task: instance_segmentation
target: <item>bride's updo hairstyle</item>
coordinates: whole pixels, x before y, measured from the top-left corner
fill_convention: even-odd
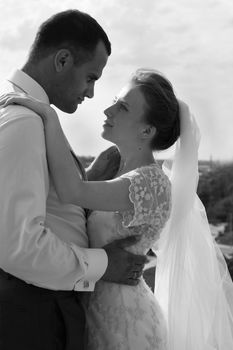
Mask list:
[[[180,134],[179,105],[171,84],[168,80],[155,70],[147,69],[139,69],[132,75],[131,81],[133,84],[139,87],[144,96],[147,106],[145,117],[148,123],[156,128],[156,133],[151,143],[151,148],[154,150],[164,150],[172,146],[177,140]]]

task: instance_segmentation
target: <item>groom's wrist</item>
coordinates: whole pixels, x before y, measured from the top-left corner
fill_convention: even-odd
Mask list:
[[[107,268],[108,264],[108,257],[104,249],[92,248],[81,248],[82,253],[83,257],[81,263],[83,271],[83,276],[75,283],[74,290],[77,291],[93,291],[95,287],[95,283],[103,276]],[[77,256],[80,255],[80,247],[77,247],[78,251],[77,252]],[[75,253],[76,250],[76,246],[72,244],[72,247]]]

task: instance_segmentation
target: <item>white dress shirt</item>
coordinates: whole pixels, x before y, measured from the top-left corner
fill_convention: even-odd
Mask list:
[[[49,177],[47,165],[43,123],[38,115],[29,109],[18,105],[12,105],[0,110],[0,267],[7,272],[31,284],[53,290],[63,290],[90,291],[94,290],[95,282],[101,278],[107,268],[107,253],[102,249],[88,249],[88,238],[86,234],[86,220],[84,210],[76,205],[63,205],[59,202]],[[0,88],[0,94],[13,91],[24,92],[48,104],[49,99],[42,87],[24,72],[17,70]]]

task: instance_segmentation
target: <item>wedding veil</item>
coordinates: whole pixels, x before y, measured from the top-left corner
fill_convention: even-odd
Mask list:
[[[167,322],[169,350],[233,350],[233,286],[224,257],[211,235],[205,209],[196,193],[198,181],[198,149],[200,138],[199,130],[194,118],[190,113],[188,107],[181,102],[180,109],[181,136],[177,142],[175,154],[172,164],[164,163],[164,171],[168,175],[172,185],[172,205],[170,218],[161,234],[158,244],[156,273],[155,280],[155,295],[164,313]]]

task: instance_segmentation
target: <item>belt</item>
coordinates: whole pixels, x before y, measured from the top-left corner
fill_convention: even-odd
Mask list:
[[[0,299],[4,299],[9,297],[11,295],[16,298],[20,297],[26,297],[33,300],[37,298],[44,298],[48,299],[58,297],[65,298],[63,297],[77,296],[78,293],[74,291],[56,291],[48,289],[35,286],[24,281],[6,272],[2,269],[0,269]]]

